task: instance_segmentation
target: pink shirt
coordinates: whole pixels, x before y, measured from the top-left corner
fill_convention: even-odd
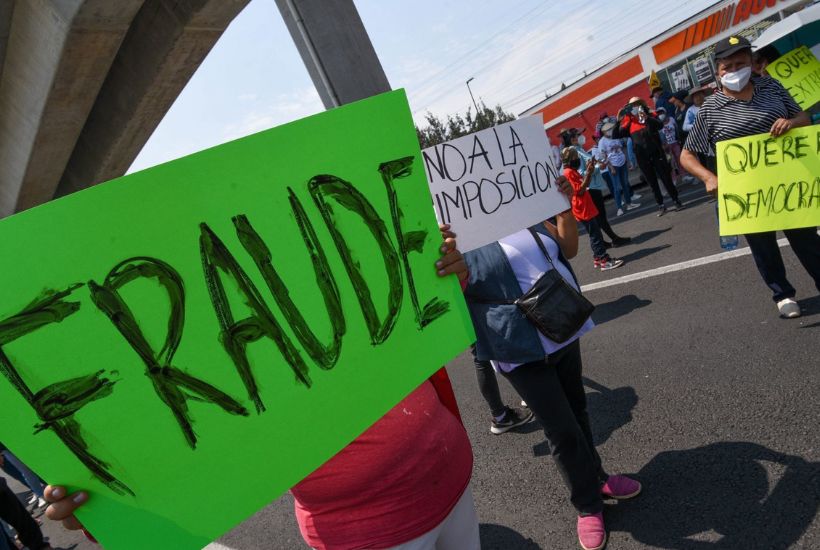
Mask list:
[[[291,490],[294,497],[297,520],[304,539],[311,546],[320,550],[349,550],[389,548],[419,537],[443,521],[462,495],[470,480],[473,460],[469,439],[459,420],[443,405],[431,383],[426,381],[354,441]]]

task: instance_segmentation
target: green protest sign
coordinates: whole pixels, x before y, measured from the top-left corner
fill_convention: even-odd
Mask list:
[[[767,134],[759,134],[717,143],[719,220],[721,235],[733,235],[814,226],[820,225],[820,125],[794,129],[776,139]]]
[[[802,46],[787,53],[768,65],[766,69],[770,75],[780,81],[803,110],[807,110],[820,101],[820,62],[808,47]]]
[[[404,92],[397,91],[327,112],[115,180],[0,221],[2,259],[0,311],[0,439],[50,482],[90,490],[91,498],[78,516],[107,549],[200,548],[274,499],[339,451],[475,338],[456,277],[438,278],[434,268],[441,240],[434,217],[414,127]]]

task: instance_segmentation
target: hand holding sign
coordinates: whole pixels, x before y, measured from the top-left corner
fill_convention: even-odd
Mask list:
[[[78,530],[83,529],[83,526],[75,516],[74,512],[88,500],[88,494],[83,491],[78,491],[70,495],[65,487],[48,485],[45,489],[44,494],[44,499],[50,503],[45,513],[46,517],[53,521],[60,521],[67,530]]]
[[[784,118],[778,118],[773,124],[770,133],[772,137],[778,137],[792,129],[793,125],[791,120]]]
[[[714,174],[710,173],[709,175],[705,177],[703,181],[705,185],[706,192],[712,194],[716,192],[718,188],[718,177]]]
[[[572,185],[566,177],[562,175],[558,177],[556,181],[556,185],[561,193],[563,193],[570,201],[574,191]]]
[[[468,271],[466,263],[462,254],[457,248],[456,239],[456,234],[450,231],[449,225],[441,224],[440,230],[444,239],[444,243],[441,248],[441,252],[445,255],[435,264],[439,276],[446,276],[454,273],[460,281],[464,281],[468,276]]]

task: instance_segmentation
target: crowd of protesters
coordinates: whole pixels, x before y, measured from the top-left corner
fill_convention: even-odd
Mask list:
[[[607,474],[593,442],[582,379],[581,340],[595,325],[588,317],[571,338],[561,341],[549,338],[514,302],[552,271],[577,292],[580,287],[569,262],[578,252],[578,221],[588,230],[596,266],[611,269],[617,261],[608,255],[602,232],[607,232],[613,247],[629,241],[613,232],[592,191],[605,189],[607,172],[619,212],[638,205],[622,168],[635,162],[650,186],[661,216],[666,212],[661,182],[674,208],[682,208],[668,155],[676,164],[680,181],[692,176],[704,182],[707,191],[715,191],[719,183],[708,159],[714,159],[716,141],[762,132],[779,135],[809,120],[777,81],[751,76],[753,60],[748,41],[734,37],[719,42],[714,49],[721,89],[709,96],[704,87],[676,96],[654,89],[655,109],[636,96],[611,121],[605,116],[596,130],[597,148],[587,151],[581,129],[562,131],[561,161],[565,169],[557,184],[572,200],[572,208],[544,222],[462,255],[448,226],[442,226],[442,257],[434,267],[441,276],[456,276],[461,281],[477,336],[474,351],[479,378],[492,400],[493,433],[501,433],[534,417],[541,423],[555,463],[566,483],[568,500],[576,510],[579,542],[585,550],[600,550],[607,542],[602,500],[632,498],[642,491],[641,483],[624,476]],[[478,521],[470,489],[473,456],[446,373],[442,370],[430,378],[342,451],[292,489],[298,524],[309,546],[319,549],[477,550],[480,546]],[[773,233],[747,236],[756,263],[782,314],[791,317],[794,290],[787,280]],[[72,513],[89,498],[85,492],[71,494],[62,486],[48,486],[45,492],[49,517],[73,529],[81,527]],[[815,228],[785,232],[795,251],[820,290],[820,239]],[[492,389],[497,372],[507,379],[523,399],[522,409],[506,406]],[[635,161],[629,159],[628,148],[634,147]]]

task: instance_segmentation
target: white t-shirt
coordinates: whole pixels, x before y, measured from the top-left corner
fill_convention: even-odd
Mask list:
[[[545,272],[552,268],[535,241],[527,228],[501,239],[498,241],[508,260],[517,279],[522,292],[527,292],[541,276]],[[545,245],[555,267],[561,275],[569,284],[578,289],[574,279],[568,267],[560,261],[558,244],[552,239],[538,234]],[[594,323],[590,317],[576,334],[568,340],[562,343],[554,342],[538,332],[546,356],[555,352],[572,343],[594,327]],[[497,361],[491,361],[495,370],[501,372],[509,372],[522,364],[519,363],[508,363]]]
[[[674,118],[667,118],[664,122],[664,124],[661,130],[661,135],[665,144],[671,145],[677,143],[677,124]]]
[[[620,139],[616,139],[607,137],[602,137],[599,141],[598,148],[606,155],[609,162],[612,166],[617,167],[623,166],[626,162],[626,158],[623,144]]]
[[[604,163],[607,159],[607,155],[601,150],[600,144],[592,148],[590,152],[592,156],[596,161],[600,163]],[[608,166],[605,164],[599,169],[601,173],[609,171]]]

